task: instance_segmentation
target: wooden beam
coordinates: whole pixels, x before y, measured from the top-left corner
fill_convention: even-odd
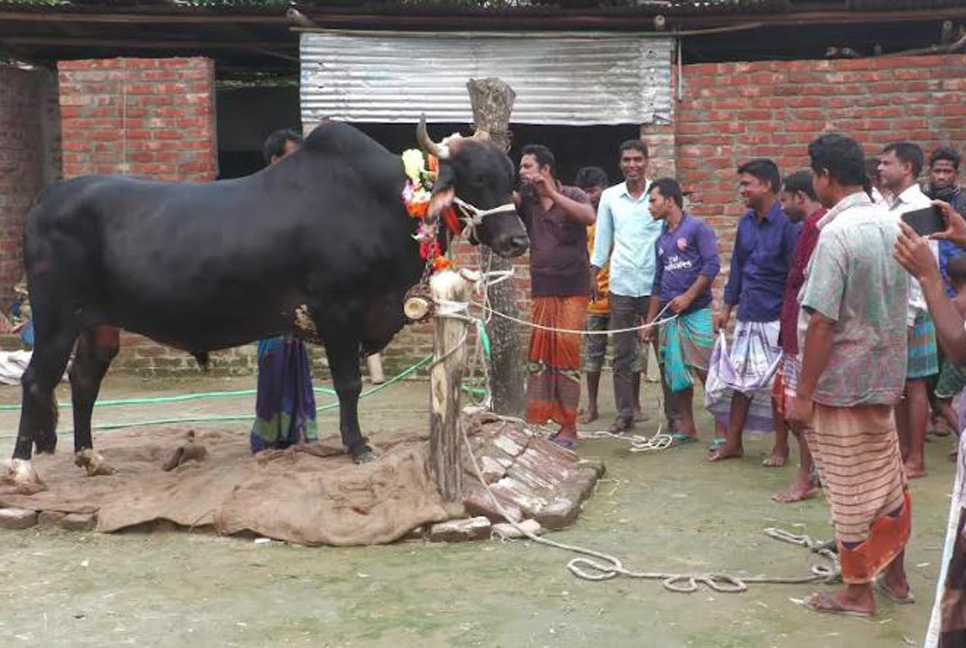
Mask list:
[[[196,50],[217,49],[257,51],[264,54],[266,50],[279,49],[298,52],[298,42],[294,38],[291,42],[279,41],[249,41],[241,42],[199,41],[121,39],[81,38],[46,36],[0,36],[0,41],[15,46],[82,47],[98,47],[128,49],[175,49]]]
[[[69,13],[57,12],[56,6],[41,12],[0,11],[0,22],[79,23],[144,24],[268,24],[288,25],[289,19],[282,13],[275,15],[221,15],[199,14],[194,15],[181,13],[176,14],[110,13],[101,14],[95,13]]]
[[[587,14],[521,15],[512,14],[470,15],[339,13],[309,13],[308,18],[319,24],[317,28],[294,27],[294,31],[315,31],[334,28],[354,28],[375,29],[402,28],[430,31],[445,29],[506,29],[509,24],[513,30],[530,29],[561,29],[566,30],[589,29],[649,32],[656,34],[674,35],[674,30],[690,30],[692,35],[698,35],[706,29],[710,30],[736,26],[798,26],[832,24],[858,24],[937,21],[948,19],[966,18],[966,7],[940,9],[872,12],[858,11],[814,11],[771,14],[766,13],[670,15],[666,16],[666,27],[662,30],[655,30],[654,15],[608,13],[592,15]]]

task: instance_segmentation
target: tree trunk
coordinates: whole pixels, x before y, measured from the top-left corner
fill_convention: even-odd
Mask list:
[[[477,273],[464,269],[458,273],[451,270],[436,272],[430,280],[430,291],[437,304],[434,338],[435,361],[430,373],[431,418],[429,462],[434,479],[444,502],[457,503],[462,501],[463,491],[459,428],[461,386],[468,355],[467,338],[469,334],[468,323],[457,317],[446,317],[447,311],[464,316],[465,312],[456,312],[450,304],[467,304],[471,291],[480,278]]]
[[[494,315],[487,326],[487,333],[491,341],[490,386],[492,393],[492,405],[494,413],[512,416],[522,416],[525,404],[525,361],[517,324]],[[485,135],[505,150],[509,150],[510,142],[509,120],[516,94],[511,87],[500,79],[488,78],[484,79],[471,79],[467,84],[474,117],[474,130],[477,135]],[[518,292],[514,281],[504,281],[488,288],[487,293],[490,306],[496,311],[518,317]],[[499,256],[487,248],[483,252],[484,268],[493,271],[509,271],[513,266],[513,261]]]

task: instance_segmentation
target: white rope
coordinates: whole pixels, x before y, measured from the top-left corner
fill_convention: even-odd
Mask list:
[[[457,205],[461,213],[461,219],[464,224],[463,234],[468,233],[476,238],[476,228],[482,225],[484,218],[488,216],[503,213],[510,213],[517,214],[516,205],[512,202],[506,203],[493,208],[482,210],[458,197],[454,196],[453,203]]]
[[[507,522],[521,534],[537,544],[579,554],[568,562],[567,567],[573,575],[583,580],[594,581],[610,580],[618,576],[647,580],[660,580],[667,590],[679,593],[692,593],[697,591],[702,584],[718,593],[740,593],[748,590],[748,584],[805,584],[819,581],[832,582],[840,572],[835,554],[824,543],[816,541],[805,535],[798,536],[779,529],[765,529],[764,533],[770,537],[805,547],[829,561],[829,565],[812,565],[810,576],[796,577],[776,577],[760,576],[740,577],[725,573],[701,573],[683,574],[663,572],[638,572],[627,569],[619,558],[605,553],[579,546],[557,542],[535,534],[512,519],[486,482],[461,419],[457,424],[475,474],[494,507]],[[515,423],[520,420],[510,417],[498,417]]]
[[[566,564],[570,572],[578,578],[590,581],[605,581],[621,576],[637,579],[660,580],[666,590],[682,593],[694,593],[703,585],[719,593],[740,593],[746,591],[751,583],[805,584],[819,581],[832,582],[840,573],[837,557],[827,544],[816,541],[805,535],[798,536],[779,529],[765,529],[764,533],[770,537],[805,547],[826,559],[829,565],[813,565],[810,576],[796,577],[773,577],[761,576],[739,577],[724,573],[681,574],[657,572],[638,572],[627,569],[618,557],[576,545],[570,545],[538,536],[512,519],[485,480],[462,421],[459,416],[457,426],[477,479],[497,511],[518,532],[537,544],[579,554]],[[631,443],[631,453],[664,449],[672,443],[671,435],[663,432],[663,423],[651,439],[641,435],[621,436],[601,431],[588,433],[592,438],[617,438]],[[464,410],[486,411],[490,409],[491,395],[485,361],[482,357],[482,346],[479,334],[476,339],[475,348],[469,359],[466,377],[473,379],[478,366],[483,366],[486,396],[483,405],[466,406]],[[488,316],[476,320],[478,328],[488,322],[490,314],[504,315],[489,307],[486,286],[488,276],[499,274],[502,281],[511,273],[490,273],[488,268],[481,273],[483,279],[478,287],[484,293],[483,304],[474,303]],[[454,304],[446,303],[442,306],[453,308],[440,316],[471,320],[465,308],[456,309]],[[499,419],[529,427],[521,418],[497,415]],[[463,336],[456,348],[467,343],[468,334]],[[526,326],[532,323],[505,316]],[[648,326],[661,323],[662,310],[656,321]],[[450,349],[439,362],[450,355],[455,349]]]
[[[582,335],[607,335],[639,331],[658,326],[678,318],[678,314],[665,318],[659,317],[667,310],[668,304],[663,308],[656,319],[652,322],[633,327],[596,331],[581,329],[570,329],[550,327],[514,317],[496,310],[483,303],[471,301],[471,304],[491,314],[515,323],[535,329],[560,333],[568,333]]]
[[[624,442],[630,443],[629,452],[636,453],[663,450],[672,446],[674,442],[672,435],[663,431],[663,422],[651,438],[644,435],[619,434],[608,431],[594,431],[578,432],[579,438],[598,439],[612,439]]]

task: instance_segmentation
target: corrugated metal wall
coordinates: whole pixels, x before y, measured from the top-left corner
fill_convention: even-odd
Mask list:
[[[511,32],[435,33],[370,32],[329,30],[301,34],[301,104],[304,125],[316,124],[326,117],[343,121],[403,123],[416,121],[423,112],[431,122],[472,122],[472,116],[465,84],[468,79],[495,76],[509,83],[517,93],[512,120],[517,123],[570,125],[668,123],[672,116],[671,64],[674,38],[608,33]]]

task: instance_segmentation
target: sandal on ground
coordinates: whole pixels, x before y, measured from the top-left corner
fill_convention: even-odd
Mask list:
[[[906,596],[902,597],[897,596],[885,583],[884,580],[874,580],[874,588],[895,603],[900,604],[914,604],[916,599],[910,587]]]
[[[726,443],[726,439],[720,438],[715,438],[708,444],[708,452],[715,452],[722,446]]]
[[[561,438],[556,434],[549,438],[550,442],[567,449],[576,450],[578,446],[578,442],[576,440]]]
[[[681,432],[676,432],[671,435],[671,444],[667,447],[674,447],[686,445],[699,442],[699,439],[695,436],[688,435]]]
[[[874,616],[874,612],[859,611],[846,609],[835,599],[831,595],[824,593],[814,593],[804,600],[803,604],[806,608],[815,612],[867,618]]]

